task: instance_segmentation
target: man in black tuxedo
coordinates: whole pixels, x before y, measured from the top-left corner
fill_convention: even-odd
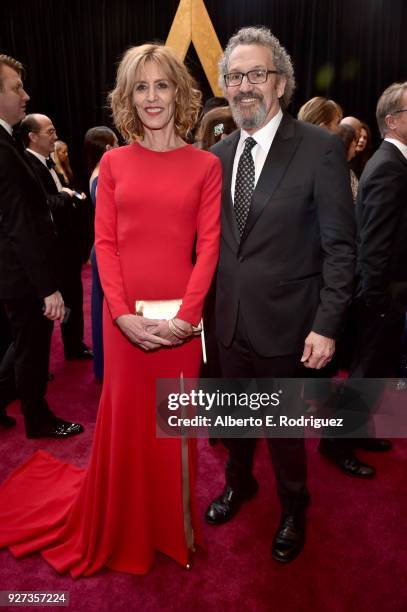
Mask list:
[[[366,437],[348,440],[347,444],[341,441],[321,441],[322,450],[344,471],[343,457],[354,456],[354,449],[381,452],[390,450],[393,446],[389,440],[374,437],[374,426],[368,419],[384,385],[378,379],[399,377],[401,345],[407,306],[407,82],[393,84],[384,91],[377,104],[376,114],[379,130],[384,141],[368,162],[360,178],[356,208],[358,239],[357,290],[350,311],[349,324],[352,330],[354,350],[349,373],[351,379],[371,379],[365,383],[355,382],[360,393],[356,406],[362,418],[361,430]],[[375,473],[374,467],[370,466],[371,476]]]
[[[367,163],[360,180],[356,210],[359,239],[357,307],[359,335],[357,339],[355,356],[349,373],[355,378],[397,377],[399,373],[400,346],[407,306],[407,97],[407,82],[393,84],[384,91],[377,104],[376,117],[383,142]]]
[[[0,299],[5,308],[10,325],[13,342],[0,364],[0,411],[4,411],[7,405],[15,399],[20,398],[27,437],[66,437],[82,432],[83,426],[57,418],[50,409],[45,399],[53,321],[62,321],[64,316],[64,305],[58,286],[54,265],[56,254],[56,238],[55,229],[45,195],[22,151],[13,138],[12,126],[18,123],[25,115],[25,107],[29,97],[23,88],[22,79],[23,68],[19,62],[7,55],[0,55]]]
[[[222,84],[236,123],[241,129],[211,148],[223,165],[222,236],[217,282],[216,322],[223,376],[227,378],[268,378],[303,377],[307,368],[318,370],[330,361],[335,349],[335,338],[339,331],[351,295],[355,261],[354,216],[349,177],[343,146],[338,137],[312,125],[295,120],[283,111],[289,102],[295,86],[292,64],[287,52],[267,28],[243,28],[229,41],[220,64]],[[268,440],[282,509],[281,521],[272,543],[272,557],[283,563],[291,560],[302,550],[305,534],[305,511],[309,498],[306,488],[306,458],[303,438],[278,439]],[[242,504],[256,493],[258,486],[252,472],[255,439],[224,439],[229,451],[224,492],[207,508],[206,519],[210,524],[220,524],[232,519]]]
[[[81,276],[84,253],[83,243],[84,221],[82,212],[85,196],[78,197],[73,190],[62,186],[50,155],[54,150],[57,137],[56,130],[52,122],[47,116],[39,114],[29,114],[21,123],[20,134],[27,152],[27,158],[47,194],[47,201],[52,213],[57,232],[59,251],[59,285],[65,306],[69,311],[69,316],[61,325],[61,330],[65,356],[67,360],[80,359],[92,359],[93,354],[83,341],[84,333],[83,302],[83,289]]]

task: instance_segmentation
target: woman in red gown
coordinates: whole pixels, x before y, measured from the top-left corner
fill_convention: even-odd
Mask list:
[[[128,49],[119,67],[116,85],[110,97],[115,124],[130,144],[106,153],[101,161],[96,210],[96,249],[101,280],[105,295],[104,324],[105,376],[90,462],[87,471],[62,463],[41,450],[12,474],[0,489],[0,546],[9,546],[14,555],[21,556],[40,550],[44,558],[59,572],[71,571],[72,576],[89,575],[104,566],[120,571],[141,574],[151,570],[155,550],[164,553],[183,565],[187,565],[191,548],[200,539],[199,524],[194,494],[194,446],[191,441],[183,449],[180,439],[155,438],[155,382],[157,378],[197,377],[201,359],[201,340],[192,336],[192,327],[199,323],[204,302],[218,259],[221,172],[217,157],[186,144],[183,139],[194,124],[199,110],[200,95],[185,67],[167,47],[149,44]],[[152,320],[135,315],[135,300],[162,300],[182,298],[182,304],[173,322]],[[191,263],[195,243],[196,263]]]

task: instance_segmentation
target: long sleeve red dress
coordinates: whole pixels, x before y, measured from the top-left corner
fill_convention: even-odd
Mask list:
[[[183,565],[187,565],[193,532],[199,544],[199,522],[194,494],[194,441],[187,442],[188,453],[184,453],[180,438],[156,438],[155,380],[159,378],[197,377],[201,359],[201,339],[196,338],[178,347],[146,352],[129,341],[113,321],[122,314],[134,313],[135,300],[183,298],[178,317],[195,325],[201,318],[203,303],[215,270],[219,250],[221,172],[219,160],[211,154],[188,145],[166,152],[155,152],[136,143],[107,152],[101,161],[96,208],[96,250],[100,276],[105,296],[104,328],[105,375],[89,466],[84,470],[62,462],[40,450],[8,478],[0,488],[0,547],[7,547],[19,557],[37,551],[59,572],[70,571],[73,577],[92,574],[104,566],[120,571],[141,574],[151,570],[155,550],[164,553]],[[191,261],[195,245],[196,262]]]

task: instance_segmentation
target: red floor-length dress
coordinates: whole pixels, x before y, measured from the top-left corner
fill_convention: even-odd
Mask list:
[[[0,488],[0,547],[8,546],[17,557],[40,550],[44,558],[59,572],[71,571],[72,576],[89,575],[104,566],[120,571],[140,574],[150,571],[156,549],[185,565],[188,560],[188,545],[184,520],[181,440],[155,438],[155,378],[197,377],[201,358],[201,346],[199,337],[179,347],[147,353],[128,341],[112,321],[121,314],[134,313],[135,300],[184,298],[178,317],[195,324],[199,322],[205,297],[213,275],[218,257],[221,171],[218,159],[189,145],[167,152],[155,152],[136,144],[108,151],[102,159],[97,196],[96,247],[100,275],[105,295],[104,318],[105,377],[91,456],[87,471],[65,464],[41,450],[13,473]],[[199,541],[199,525],[193,489],[194,471],[193,453],[189,452],[191,515],[195,536]],[[196,237],[196,264],[191,262]]]

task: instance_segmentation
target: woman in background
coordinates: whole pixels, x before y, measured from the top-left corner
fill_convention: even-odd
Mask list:
[[[372,141],[371,132],[369,126],[365,123],[361,121],[361,126],[359,138],[356,148],[356,154],[353,160],[352,159],[351,167],[355,173],[356,176],[359,180],[362,173],[367,162],[370,158],[372,154]]]
[[[206,150],[235,131],[237,127],[228,105],[214,107],[203,115],[196,134],[196,141],[194,145],[202,149]],[[215,326],[216,277],[214,278],[209,291],[205,302],[203,319],[204,321],[207,358],[206,363],[202,363],[200,373],[200,378],[212,378],[214,379],[222,377],[219,356],[218,342],[216,337]],[[214,445],[218,442],[218,438],[214,437],[209,437],[209,444]],[[219,98],[220,102],[224,99]]]
[[[55,170],[57,173],[63,186],[66,187],[73,187],[73,174],[70,163],[68,150],[68,146],[64,141],[59,140],[55,142],[55,149],[51,156],[55,164]]]
[[[318,96],[311,99],[304,104],[300,109],[298,113],[298,119],[321,127],[331,132],[336,132],[340,122],[343,117],[343,112],[341,107],[333,100]]]
[[[211,146],[215,144],[228,135],[235,131],[237,127],[232,116],[229,106],[224,107],[217,107],[210,110],[202,117],[201,122],[196,135],[196,142],[199,147],[204,150],[209,150]]]
[[[84,145],[85,160],[90,177],[89,182],[89,192],[93,206],[96,207],[96,198],[100,161],[104,153],[110,149],[118,146],[118,139],[114,132],[106,126],[98,126],[89,129],[85,134]],[[91,252],[92,278],[91,307],[92,339],[92,343],[94,359],[93,361],[94,373],[96,380],[103,381],[103,333],[102,320],[103,298],[103,290],[101,285],[97,265],[94,245]]]
[[[346,157],[349,165],[354,158],[356,154],[356,149],[358,142],[357,135],[355,129],[351,126],[347,124],[343,124],[338,127],[337,133],[343,142],[345,147]],[[356,201],[358,189],[358,180],[354,172],[350,166],[350,181],[353,199],[354,204]]]
[[[196,146],[204,150],[208,150],[212,146],[232,133],[237,129],[236,125],[228,105],[213,108],[205,113],[202,118],[196,134]],[[216,283],[214,278],[206,299],[204,311],[204,317],[206,348],[208,357],[207,362],[202,364],[200,376],[204,378],[216,378],[221,377],[221,373],[218,352],[218,346],[215,334],[215,323],[214,316],[216,293]],[[217,438],[210,438],[212,445]]]

